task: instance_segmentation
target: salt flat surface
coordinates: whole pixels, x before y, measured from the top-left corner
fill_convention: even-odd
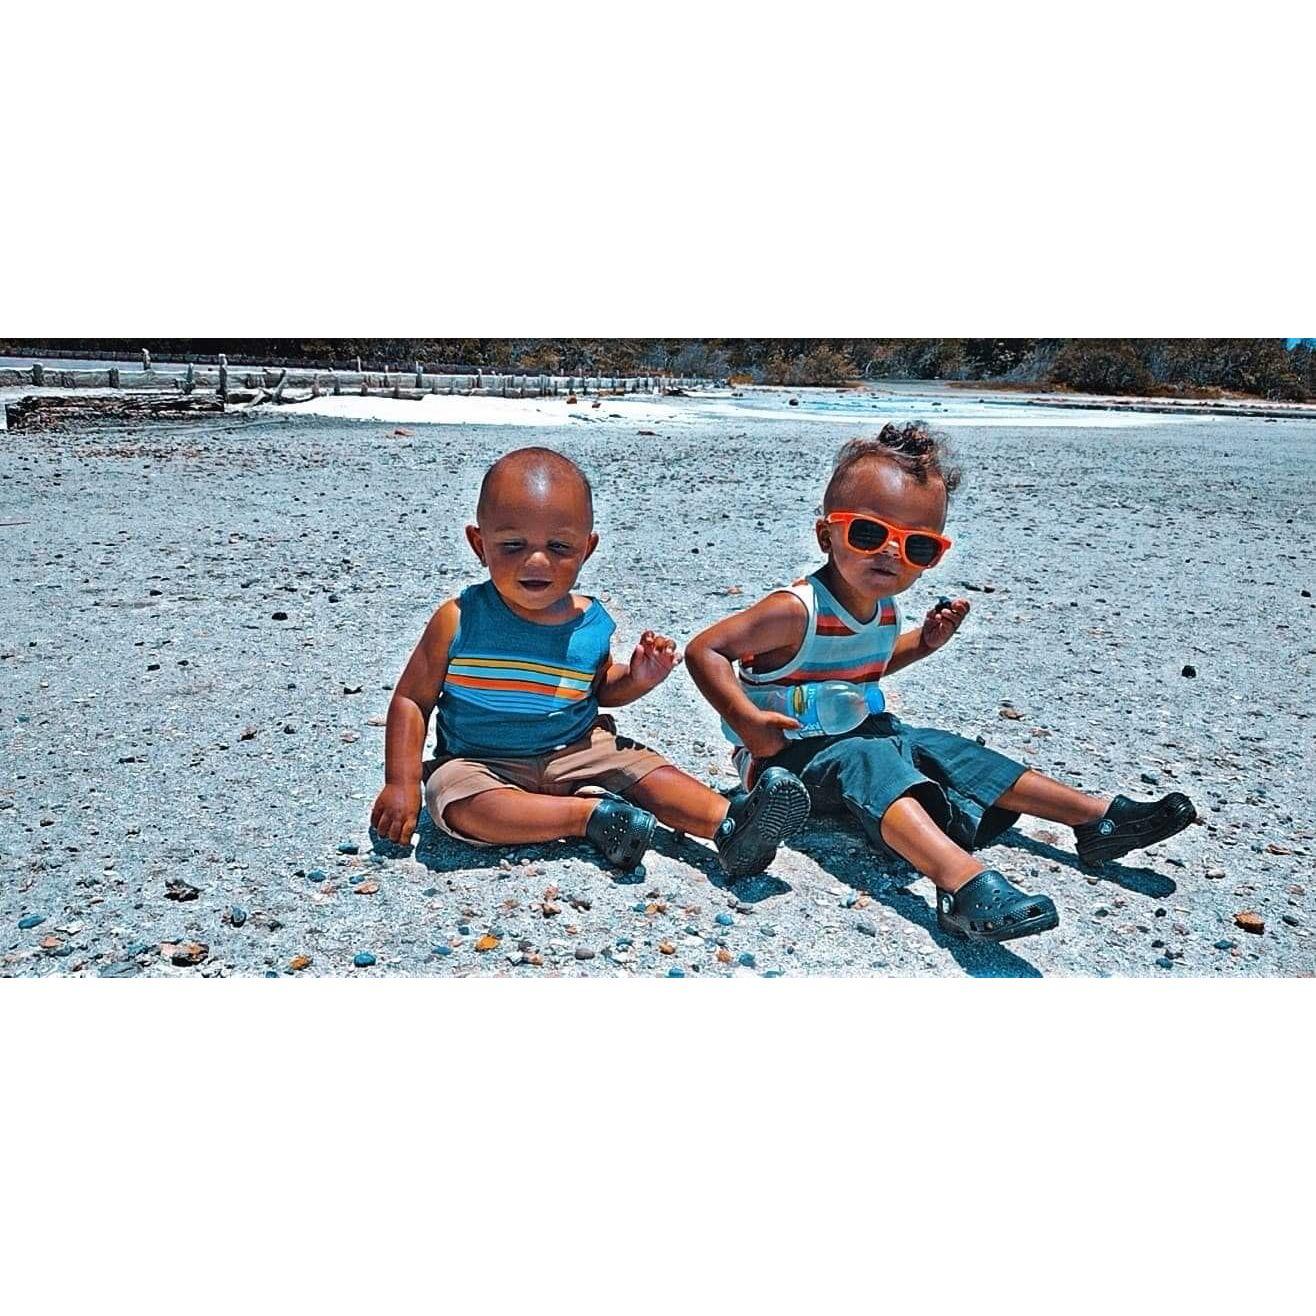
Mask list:
[[[817,564],[811,529],[834,450],[851,430],[824,419],[700,413],[704,399],[670,399],[671,416],[547,425],[406,425],[264,410],[255,420],[80,428],[65,435],[6,434],[0,458],[0,973],[278,974],[306,954],[309,974],[529,975],[784,974],[1249,976],[1316,972],[1311,809],[1316,427],[1304,422],[1142,420],[1110,430],[1069,412],[1047,428],[964,424],[952,432],[968,478],[951,511],[952,555],[903,600],[915,617],[944,591],[972,601],[967,625],[947,649],[890,680],[888,700],[910,722],[947,726],[1093,791],[1150,796],[1182,788],[1196,801],[1203,824],[1092,879],[1077,866],[1068,829],[1028,820],[984,857],[1023,884],[1053,896],[1063,919],[1057,932],[997,948],[939,934],[926,880],[901,893],[848,825],[818,818],[763,877],[728,888],[709,845],[663,832],[642,873],[624,881],[581,845],[523,847],[512,857],[443,840],[414,858],[374,865],[365,852],[367,813],[381,780],[384,715],[391,685],[434,606],[480,576],[463,536],[486,463],[512,447],[543,441],[577,458],[594,480],[601,545],[581,580],[618,618],[620,656],[649,625],[681,639]],[[620,727],[719,787],[734,780],[716,719],[681,668],[659,691],[619,713]],[[173,967],[158,946],[188,940],[209,947],[200,968]],[[550,883],[579,902],[550,921],[535,908]],[[195,901],[168,899],[171,878],[199,888]],[[1263,936],[1234,926],[1241,910],[1263,916]],[[524,940],[544,966],[512,965]],[[486,932],[500,933],[497,951],[474,950]],[[375,954],[375,968],[353,969],[357,951]]]

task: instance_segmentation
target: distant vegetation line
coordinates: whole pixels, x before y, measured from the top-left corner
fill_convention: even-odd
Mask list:
[[[1308,340],[1289,345],[1287,339],[1094,339],[1072,338],[676,339],[386,338],[364,339],[0,339],[0,355],[34,355],[55,350],[94,356],[109,353],[137,354],[144,346],[162,361],[173,357],[209,359],[224,351],[235,364],[299,364],[350,369],[359,356],[367,369],[409,369],[416,360],[435,368],[607,375],[661,373],[798,386],[843,384],[856,379],[935,379],[1008,383],[1082,392],[1198,396],[1227,392],[1278,400],[1302,401],[1316,398],[1316,350]]]

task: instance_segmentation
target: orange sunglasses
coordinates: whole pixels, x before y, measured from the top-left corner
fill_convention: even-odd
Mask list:
[[[900,557],[907,565],[921,569],[936,565],[952,545],[952,540],[928,530],[904,528],[864,513],[838,511],[827,514],[825,522],[843,527],[844,541],[851,550],[863,554],[877,554],[890,539],[895,545]]]

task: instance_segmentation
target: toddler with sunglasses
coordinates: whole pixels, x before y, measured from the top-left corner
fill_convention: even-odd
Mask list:
[[[876,439],[856,439],[841,449],[824,496],[824,513],[815,530],[828,562],[810,576],[705,630],[687,646],[687,665],[699,689],[722,716],[738,746],[732,753],[747,790],[768,770],[785,767],[803,778],[816,812],[849,812],[878,852],[899,854],[938,887],[937,915],[940,928],[978,940],[1003,941],[1056,928],[1059,914],[1049,897],[1026,894],[970,853],[991,842],[1026,813],[1073,827],[1079,859],[1092,867],[1180,832],[1197,817],[1189,798],[1177,792],[1153,802],[1091,797],[955,733],[908,725],[884,710],[843,735],[787,739],[784,732],[800,727],[795,718],[757,705],[754,697],[819,681],[842,680],[865,689],[871,707],[883,707],[873,688],[880,678],[933,654],[953,637],[970,610],[967,599],[941,599],[916,627],[904,631],[897,597],[944,557],[952,542],[943,535],[949,498],[961,476],[947,461],[941,440],[922,423],[887,424]]]
[[[473,844],[524,844],[581,836],[623,871],[640,865],[657,821],[713,840],[725,869],[733,878],[763,871],[776,854],[778,842],[803,825],[810,807],[802,782],[782,768],[763,772],[750,793],[731,802],[648,748],[617,734],[613,719],[599,710],[631,703],[664,681],[679,660],[674,641],[646,630],[627,664],[611,660],[612,619],[599,601],[573,591],[581,568],[597,547],[590,484],[575,463],[548,448],[525,448],[505,455],[486,471],[467,539],[489,576],[437,608],[395,687],[387,718],[384,783],[370,818],[376,837],[409,847],[424,795],[433,822],[446,833]],[[436,710],[438,757],[421,764],[427,722]]]

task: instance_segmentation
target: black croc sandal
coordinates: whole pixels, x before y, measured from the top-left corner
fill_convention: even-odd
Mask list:
[[[1058,912],[1049,897],[1025,894],[995,870],[984,870],[954,893],[938,891],[937,919],[940,929],[975,940],[1001,942],[1054,929],[1058,924]]]
[[[1195,808],[1187,796],[1179,792],[1172,792],[1158,801],[1139,802],[1118,794],[1101,820],[1074,828],[1078,858],[1087,866],[1097,868],[1136,849],[1142,848],[1173,836],[1191,824],[1197,817]]]
[[[764,770],[750,794],[733,797],[726,817],[713,838],[727,875],[736,878],[763,872],[775,858],[780,842],[796,832],[804,825],[811,811],[808,789],[799,778],[780,766]]]
[[[624,871],[632,870],[640,864],[650,844],[656,823],[654,815],[622,799],[615,797],[605,797],[600,800],[587,821],[586,838],[614,865]]]

